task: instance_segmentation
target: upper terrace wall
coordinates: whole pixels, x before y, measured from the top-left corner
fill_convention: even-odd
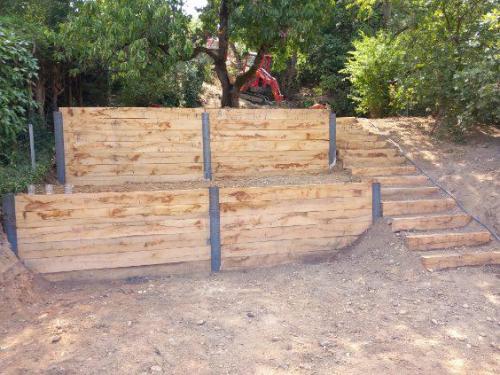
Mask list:
[[[202,109],[132,108],[61,108],[64,133],[65,174],[66,182],[77,185],[111,185],[129,182],[165,182],[203,179],[203,158]],[[269,175],[283,173],[325,170],[328,166],[329,130],[329,112],[325,110],[279,109],[215,109],[209,111],[211,158],[213,177]]]

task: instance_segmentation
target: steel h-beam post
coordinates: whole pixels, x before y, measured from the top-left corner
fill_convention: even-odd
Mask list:
[[[209,188],[209,206],[210,228],[211,259],[211,272],[219,272],[221,267],[221,252],[220,229],[220,219],[219,196],[219,187],[213,186]]]
[[[11,193],[3,195],[2,204],[2,208],[4,225],[4,229],[8,240],[11,246],[12,251],[17,255],[18,254],[17,237],[17,230],[15,210],[15,195]]]
[[[372,184],[372,215],[373,221],[374,221],[379,218],[383,218],[383,211],[381,199],[381,185],[379,182],[375,182],[373,183]]]
[[[204,178],[207,180],[212,180],[211,154],[210,135],[210,127],[209,114],[206,112],[202,112],[202,126],[203,148],[203,158]]]
[[[56,169],[57,179],[60,184],[65,184],[66,181],[65,166],[64,136],[63,123],[62,113],[58,111],[53,112],[54,128],[55,143],[56,165]]]
[[[332,170],[336,163],[336,150],[337,152],[336,145],[336,114],[335,112],[331,112],[329,118],[329,169]]]

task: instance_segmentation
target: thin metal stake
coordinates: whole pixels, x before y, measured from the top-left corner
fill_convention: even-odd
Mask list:
[[[34,137],[34,133],[33,124],[31,123],[28,124],[29,135],[30,149],[31,165],[33,170],[36,169],[36,163],[35,150]]]
[[[64,143],[63,122],[62,113],[57,111],[53,113],[54,125],[55,144],[56,158],[56,167],[57,179],[60,184],[65,184],[66,180],[65,169],[65,160]]]

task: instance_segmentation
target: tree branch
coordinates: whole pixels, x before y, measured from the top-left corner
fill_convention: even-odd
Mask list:
[[[214,61],[218,61],[220,58],[218,54],[218,53],[213,50],[203,46],[196,46],[194,50],[192,55],[191,58],[194,58],[198,56],[199,54],[204,53],[206,54],[214,60]]]
[[[259,49],[253,64],[247,71],[237,76],[234,83],[235,86],[238,90],[246,84],[249,80],[253,78],[261,63],[267,50],[267,46],[263,45]]]

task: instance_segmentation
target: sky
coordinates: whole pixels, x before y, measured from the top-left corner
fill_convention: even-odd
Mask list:
[[[195,8],[199,8],[205,6],[207,1],[205,0],[184,0],[185,4],[184,3],[184,8],[187,13],[194,16],[195,15],[197,14]]]

